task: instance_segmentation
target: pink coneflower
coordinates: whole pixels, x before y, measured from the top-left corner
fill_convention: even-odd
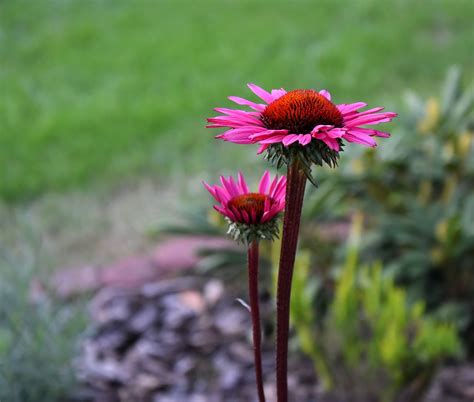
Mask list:
[[[211,186],[207,183],[203,183],[206,188],[219,204],[214,206],[214,209],[235,223],[249,225],[262,225],[269,222],[274,218],[284,209],[285,203],[285,193],[286,179],[284,175],[280,177],[276,176],[271,181],[270,174],[267,170],[261,178],[257,192],[250,192],[247,184],[242,174],[240,172],[236,181],[231,175],[227,178],[221,176],[221,180],[222,186],[216,185]]]
[[[373,137],[389,137],[390,133],[362,127],[368,125],[372,125],[391,121],[398,114],[390,112],[380,112],[385,108],[379,107],[363,111],[358,110],[368,105],[362,102],[346,104],[334,104],[328,91],[324,90],[318,91],[310,89],[303,90],[299,89],[287,92],[283,89],[274,89],[270,93],[254,84],[248,84],[249,89],[266,103],[257,103],[238,97],[232,96],[228,98],[237,104],[250,107],[253,111],[223,108],[215,108],[222,115],[208,119],[209,127],[214,128],[227,127],[231,129],[216,137],[227,141],[243,144],[257,143],[261,145],[257,153],[261,153],[271,145],[280,143],[287,147],[293,144],[305,146],[315,141],[322,142],[331,150],[339,152],[344,141],[358,143],[365,146],[374,147],[378,144]]]
[[[259,240],[264,239],[272,239],[278,236],[278,230],[279,216],[285,206],[286,178],[275,176],[272,180],[267,170],[261,178],[257,192],[251,192],[242,174],[238,174],[237,181],[231,176],[227,177],[220,176],[222,186],[203,183],[206,188],[219,204],[213,207],[229,221],[229,234],[236,240],[247,245],[248,255],[248,276],[250,307],[252,322],[256,382],[259,402],[265,402],[262,362],[261,343],[261,331],[259,307],[258,273],[259,259]]]

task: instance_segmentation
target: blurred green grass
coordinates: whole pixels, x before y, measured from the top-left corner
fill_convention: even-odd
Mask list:
[[[411,87],[428,94],[441,80],[449,64],[458,64],[467,70],[467,80],[474,77],[473,39],[474,4],[471,0],[414,2],[410,1],[284,1],[136,1],[52,1],[4,0],[0,5],[0,197],[14,202],[47,192],[56,192],[80,186],[109,185],[141,175],[192,175],[204,170],[214,172],[224,165],[226,170],[253,163],[254,149],[211,141],[214,132],[203,128],[212,107],[226,105],[227,95],[249,95],[244,83],[255,82],[265,87],[314,87],[331,89],[336,102],[368,100],[375,104],[394,104],[404,89]]]

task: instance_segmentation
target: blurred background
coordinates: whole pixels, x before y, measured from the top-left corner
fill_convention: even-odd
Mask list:
[[[225,225],[210,211],[211,201],[200,180],[216,182],[219,175],[242,171],[254,182],[268,165],[252,146],[240,146],[213,140],[218,131],[204,128],[215,107],[230,107],[229,95],[252,97],[245,84],[251,81],[265,88],[313,88],[330,90],[336,103],[363,101],[399,113],[399,118],[383,127],[394,134],[374,151],[348,145],[336,170],[318,168],[319,189],[308,188],[292,306],[293,399],[303,401],[382,401],[472,401],[474,397],[474,142],[474,3],[470,0],[394,1],[150,1],[65,0],[59,1],[1,0],[0,13],[0,400],[5,402],[108,401],[248,401],[254,398],[247,316],[235,298],[246,298],[244,252],[225,240]],[[266,245],[263,254],[262,300],[266,309],[267,387],[272,399],[273,280],[278,246]]]

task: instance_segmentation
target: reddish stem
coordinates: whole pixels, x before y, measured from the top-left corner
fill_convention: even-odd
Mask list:
[[[254,359],[255,367],[256,379],[259,401],[261,402],[265,402],[264,388],[263,383],[262,361],[261,340],[261,331],[259,305],[258,273],[259,261],[259,246],[258,241],[253,241],[248,248],[248,274],[249,296],[252,320],[253,334]]]
[[[277,395],[278,402],[288,402],[287,370],[290,309],[291,287],[298,237],[306,180],[305,172],[301,169],[299,160],[295,157],[293,161],[288,165],[285,213],[284,217],[277,290],[277,322],[276,355]]]

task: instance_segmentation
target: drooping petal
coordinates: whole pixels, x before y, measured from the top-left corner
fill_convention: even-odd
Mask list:
[[[311,132],[311,134],[314,134],[320,132],[325,132],[335,127],[332,125],[316,125]]]
[[[253,143],[255,142],[251,136],[267,131],[264,127],[245,126],[240,128],[232,129],[220,134],[219,138],[229,141],[234,142],[242,140],[247,141],[244,143]]]
[[[346,131],[345,129],[338,128],[335,128],[331,129],[326,132],[328,137],[333,138],[340,138],[344,135]]]
[[[264,152],[270,145],[271,144],[262,144],[258,149],[257,154],[260,154]]]
[[[260,144],[269,144],[281,142],[285,137],[287,135],[274,135],[276,136],[269,137],[265,139],[259,141]]]
[[[259,142],[262,140],[270,138],[276,136],[283,136],[288,134],[288,130],[265,130],[258,132],[249,136],[249,138],[255,142]]]
[[[297,141],[298,141],[299,137],[299,135],[293,134],[289,134],[284,137],[282,141],[283,145],[288,146]]]
[[[359,143],[366,146],[371,147],[375,147],[377,144],[375,140],[370,136],[364,133],[360,132],[356,130],[351,130],[346,133],[343,138],[348,141],[351,142]]]
[[[311,134],[306,134],[304,135],[300,135],[299,139],[299,143],[304,146],[305,146],[311,142],[312,138]]]
[[[322,140],[330,149],[337,151],[340,151],[340,146],[338,141],[328,136]]]

